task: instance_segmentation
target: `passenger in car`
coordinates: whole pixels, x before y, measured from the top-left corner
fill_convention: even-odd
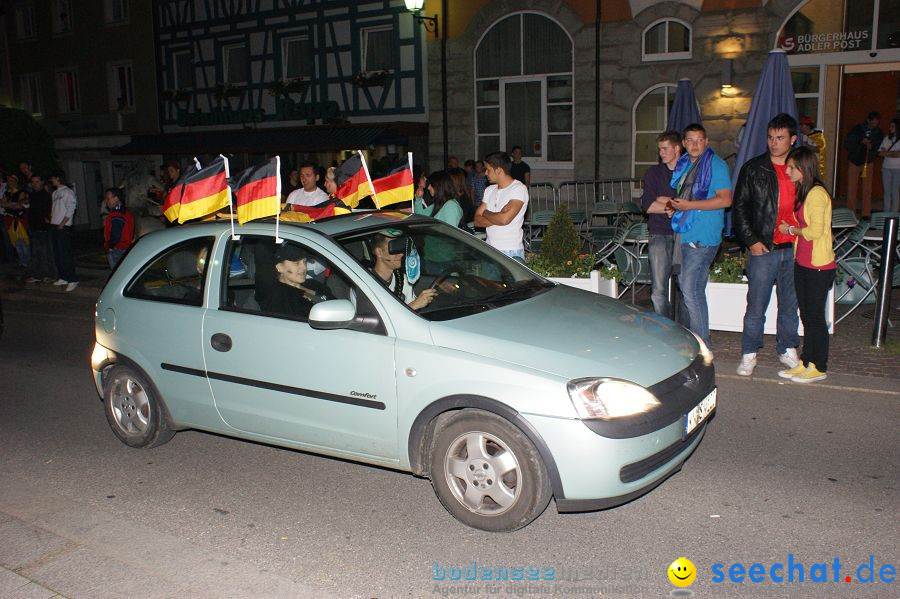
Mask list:
[[[277,249],[274,258],[274,266],[277,273],[277,280],[260,303],[261,309],[265,312],[307,319],[313,305],[319,301],[326,299],[324,287],[312,280],[307,278],[307,262],[309,255],[303,249],[296,245],[288,243]]]
[[[375,258],[374,273],[382,284],[414,310],[419,310],[429,305],[435,298],[437,291],[432,288],[427,288],[416,295],[412,287],[403,274],[403,252],[391,254],[389,246],[391,237],[377,233],[373,239],[373,251]]]

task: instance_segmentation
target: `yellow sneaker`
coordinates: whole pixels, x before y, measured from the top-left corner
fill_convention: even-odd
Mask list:
[[[802,373],[806,371],[807,367],[801,361],[798,365],[792,368],[784,370],[778,371],[778,376],[788,379],[793,379],[793,377]]]
[[[826,373],[818,371],[814,364],[810,362],[806,370],[803,372],[793,376],[791,380],[794,382],[803,383],[808,383],[822,380],[827,377]]]

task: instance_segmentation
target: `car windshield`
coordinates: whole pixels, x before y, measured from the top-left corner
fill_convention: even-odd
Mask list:
[[[411,306],[421,317],[434,321],[455,319],[525,300],[552,288],[554,284],[538,276],[519,262],[502,254],[470,234],[442,223],[421,221],[413,223],[391,223],[379,228],[337,237],[338,242],[363,265],[369,270],[375,280],[384,285],[401,301]],[[437,292],[427,305],[412,305],[413,300],[432,288]],[[388,281],[378,275],[377,270],[387,274]],[[397,278],[403,279],[398,289]]]

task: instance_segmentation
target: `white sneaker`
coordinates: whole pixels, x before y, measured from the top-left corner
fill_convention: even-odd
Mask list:
[[[53,282],[54,287],[55,286],[69,285],[69,282],[61,278],[60,278]]]
[[[66,292],[70,292],[77,288],[77,287],[79,283],[77,282],[69,282],[66,286],[65,290]]]
[[[792,369],[798,366],[800,362],[798,354],[796,348],[788,348],[783,354],[779,354],[779,359],[781,363],[788,367],[788,369]]]
[[[741,361],[737,368],[737,374],[743,376],[751,376],[757,363],[757,353],[749,353],[747,354],[743,354]]]
[[[27,283],[37,283],[41,281],[41,279],[34,277],[29,277],[24,281]]]

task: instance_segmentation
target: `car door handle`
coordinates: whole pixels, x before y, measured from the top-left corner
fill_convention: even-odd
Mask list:
[[[227,335],[223,333],[217,333],[211,336],[211,345],[214,350],[221,352],[228,352],[232,347],[232,339]]]

